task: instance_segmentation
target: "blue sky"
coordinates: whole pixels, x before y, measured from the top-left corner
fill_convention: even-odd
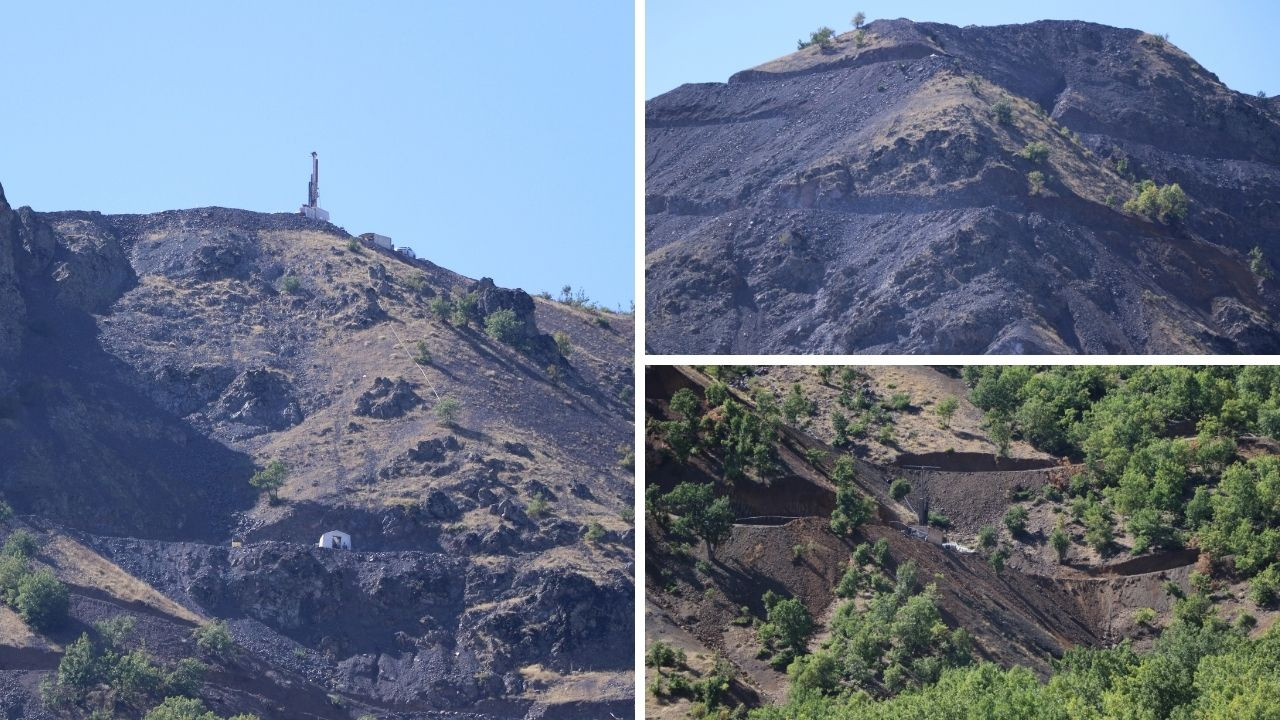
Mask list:
[[[295,211],[305,200],[311,150],[321,153],[321,202],[335,223],[354,233],[379,231],[439,264],[472,277],[491,276],[501,285],[556,292],[567,282],[609,307],[629,308],[633,293],[633,122],[634,12],[629,3],[586,0],[434,2],[73,2],[6,3],[0,55],[6,104],[0,115],[0,180],[11,203],[41,210],[90,209],[118,214],[215,205],[266,211]]]
[[[1220,2],[1100,0],[1039,0],[1035,2],[1003,0],[961,3],[939,0],[910,0],[870,2],[839,0],[648,0],[646,7],[646,99],[688,82],[725,81],[731,74],[793,51],[797,39],[823,24],[844,32],[854,12],[862,9],[869,19],[906,17],[913,20],[940,22],[962,26],[1017,23],[1043,19],[1076,19],[1169,34],[1171,41],[1194,57],[1231,88],[1252,94],[1262,89],[1270,95],[1280,94],[1280,54],[1276,48],[1275,30],[1280,20],[1280,4],[1271,0],[1241,0]]]

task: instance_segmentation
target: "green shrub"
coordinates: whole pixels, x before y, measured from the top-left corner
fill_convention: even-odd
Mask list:
[[[677,667],[683,664],[687,661],[683,650],[673,648],[662,640],[658,640],[650,645],[645,656],[645,666],[654,668]]]
[[[807,398],[803,389],[799,383],[794,383],[782,406],[782,414],[789,424],[795,425],[800,424],[807,424],[808,418],[816,412],[816,404]]]
[[[428,305],[429,310],[437,316],[441,321],[446,322],[450,320],[454,306],[447,296],[441,295],[432,299]]]
[[[136,619],[126,615],[118,615],[108,619],[95,623],[94,627],[108,649],[120,650],[125,647],[125,642],[131,634],[136,624]]]
[[[39,548],[39,544],[34,535],[25,529],[19,528],[11,533],[6,540],[0,554],[25,560],[34,557]]]
[[[1152,626],[1156,618],[1156,611],[1148,607],[1143,607],[1134,612],[1133,619],[1136,624],[1146,626]]]
[[[1027,172],[1027,177],[1029,188],[1029,193],[1034,196],[1045,194],[1046,188],[1045,183],[1046,177],[1044,173],[1038,170]]]
[[[144,716],[143,720],[222,720],[219,716],[207,709],[200,699],[173,696],[165,698],[162,703],[151,710]],[[257,716],[251,715],[237,715],[227,720],[257,720]]]
[[[589,526],[585,534],[585,539],[590,542],[595,543],[599,542],[604,536],[606,531],[602,525],[597,522],[593,522]]]
[[[1048,145],[1042,141],[1035,141],[1027,144],[1017,155],[1036,164],[1041,164],[1047,159],[1050,153],[1050,149]]]
[[[421,293],[428,288],[427,277],[422,273],[416,273],[404,279],[404,283],[407,288],[415,293]]]
[[[864,12],[858,10],[850,21],[854,28],[861,28],[865,22],[866,16]]]
[[[788,598],[766,603],[767,607],[767,619],[758,632],[763,644],[768,648],[779,647],[799,653],[804,651],[809,637],[813,630],[813,620],[806,608],[798,599]]]
[[[442,398],[436,403],[434,411],[437,419],[440,423],[446,426],[451,426],[455,424],[461,408],[460,403],[451,397],[446,397]]]
[[[951,525],[949,517],[942,513],[934,511],[929,511],[927,518],[928,524],[943,529],[948,529]]]
[[[1280,564],[1274,563],[1256,575],[1250,580],[1249,597],[1254,603],[1260,606],[1269,606],[1275,604],[1280,595]]]
[[[1124,207],[1126,211],[1138,214],[1163,223],[1184,219],[1188,213],[1189,201],[1185,193],[1177,183],[1159,186],[1147,178],[1134,186],[1134,196],[1124,203]]]
[[[1001,99],[992,105],[992,114],[999,124],[1006,125],[1012,123],[1013,112],[1013,108],[1010,102],[1006,99]]]
[[[1059,523],[1050,534],[1049,539],[1050,545],[1057,555],[1059,562],[1063,562],[1071,540],[1063,528]]]
[[[472,294],[467,294],[459,297],[453,302],[450,315],[450,323],[459,327],[468,327],[477,303],[476,297]]]
[[[1028,512],[1025,507],[1020,505],[1010,508],[1003,517],[1003,523],[1012,535],[1018,535],[1025,532],[1028,518]]]
[[[835,589],[836,595],[843,598],[851,598],[856,596],[862,584],[863,572],[857,563],[851,562],[839,581]]]
[[[301,280],[296,276],[291,274],[283,277],[281,281],[281,287],[286,293],[295,294],[301,290]]]
[[[24,575],[18,582],[14,607],[25,622],[38,631],[45,632],[56,629],[66,621],[69,602],[69,595],[66,586],[46,568]]]
[[[977,537],[978,546],[984,549],[989,549],[995,547],[997,540],[997,533],[995,527],[989,524],[980,527]]]
[[[485,320],[485,332],[492,338],[509,345],[517,345],[520,340],[520,324],[513,310],[504,308],[490,313]]]
[[[1006,412],[996,409],[987,411],[983,418],[982,427],[987,433],[991,441],[996,445],[998,457],[1008,457],[1013,431],[1013,422]]]
[[[361,243],[357,239],[353,238],[348,241],[346,246],[349,251],[353,253],[360,253],[362,249]]]
[[[949,427],[952,419],[959,406],[959,400],[954,396],[949,396],[938,402],[935,411],[939,419],[939,426],[945,429]]]
[[[547,514],[549,507],[549,501],[543,495],[539,494],[532,497],[526,507],[526,513],[531,517],[537,519]]]
[[[831,419],[834,435],[833,443],[838,447],[848,444],[849,440],[849,421],[846,415],[838,409],[832,410]]]
[[[1008,551],[1001,547],[991,554],[988,559],[990,565],[997,575],[1001,574],[1005,566],[1005,561],[1008,555]]]
[[[288,467],[279,459],[270,461],[262,470],[255,473],[250,479],[250,483],[253,487],[267,492],[271,502],[276,502],[278,498],[278,490],[285,484],[288,474]]]
[[[209,655],[221,658],[229,658],[234,649],[235,644],[226,622],[221,620],[215,620],[195,628],[192,634],[198,648]]]
[[[831,474],[832,480],[837,485],[835,504],[830,520],[830,528],[835,534],[843,536],[851,535],[864,523],[871,519],[875,510],[874,503],[859,492],[854,485],[854,473],[852,461],[846,456],[842,455],[836,462]]]
[[[1273,277],[1273,273],[1260,246],[1254,246],[1249,253],[1249,266],[1254,275],[1262,279],[1269,279]]]
[[[553,335],[558,351],[562,357],[569,358],[573,352],[573,346],[570,338],[568,334],[562,331],[556,331]]]
[[[811,46],[817,46],[822,49],[827,49],[833,46],[834,30],[825,25],[810,33],[809,41],[801,40],[797,41],[797,49],[802,50]]]
[[[896,443],[893,425],[886,424],[881,426],[877,434],[877,441],[886,446],[892,446]]]
[[[911,489],[911,485],[905,478],[899,477],[894,480],[890,485],[890,493],[893,499],[900,501],[910,493]]]
[[[28,564],[25,558],[16,557],[0,554],[0,600],[6,604],[13,605],[16,600],[18,582],[28,573]]]
[[[872,547],[872,558],[879,567],[884,567],[889,557],[889,544],[885,538],[878,538]]]
[[[895,411],[905,411],[911,407],[911,396],[906,393],[897,393],[891,396],[887,404],[888,408]]]
[[[417,344],[416,348],[417,352],[413,358],[414,362],[420,365],[430,365],[432,361],[432,355],[427,344],[426,340],[420,340]]]
[[[1113,521],[1111,514],[1101,503],[1093,503],[1084,513],[1083,520],[1086,529],[1085,540],[1094,550],[1101,554],[1105,554],[1109,548],[1114,538]]]

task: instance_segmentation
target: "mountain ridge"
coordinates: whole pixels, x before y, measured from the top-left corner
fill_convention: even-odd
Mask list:
[[[51,571],[71,588],[70,618],[62,629],[34,637],[1,613],[0,706],[28,717],[55,717],[40,703],[38,686],[79,632],[118,615],[138,620],[131,641],[163,665],[199,653],[191,638],[192,619],[225,620],[238,649],[230,658],[214,659],[198,694],[215,712],[316,717],[593,717],[631,707],[631,650],[614,637],[632,626],[631,476],[620,449],[631,437],[631,317],[606,310],[536,297],[377,248],[337,227],[292,214],[206,208],[140,214],[15,210],[0,198],[0,489],[16,515],[0,524],[0,533],[30,532],[42,548],[32,562]],[[287,468],[278,503],[249,484],[250,477],[276,460]],[[317,549],[316,538],[334,528],[352,534],[351,551]]]
[[[1267,279],[1280,209],[1271,198],[1280,187],[1280,120],[1269,101],[1231,91],[1189,57],[1158,36],[1069,21],[968,28],[898,20],[871,22],[862,32],[837,35],[829,49],[812,46],[718,82],[682,86],[647,102],[646,287],[651,349],[657,352],[1266,352],[1275,346],[1275,290]],[[1161,222],[1124,208],[1136,182],[1147,179],[1184,189],[1191,209],[1184,221]],[[1018,156],[1032,142],[1044,143],[1047,160]],[[1252,271],[1248,255],[1255,246],[1264,254],[1261,276]],[[996,118],[993,109],[1003,103],[1009,115]],[[1035,171],[1043,177],[1038,187],[1027,179]]]

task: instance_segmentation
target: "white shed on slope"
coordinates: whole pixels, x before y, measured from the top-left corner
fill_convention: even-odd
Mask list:
[[[351,540],[350,535],[344,532],[336,530],[332,530],[323,534],[318,542],[318,547],[333,549],[351,549]]]

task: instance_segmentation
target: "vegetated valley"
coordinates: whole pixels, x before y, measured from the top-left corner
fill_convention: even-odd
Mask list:
[[[0,716],[11,718],[555,718],[629,716],[633,700],[632,317],[595,307],[580,296],[535,297],[404,257],[336,227],[297,216],[212,208],[134,215],[13,210],[0,194]],[[349,534],[350,550],[316,546],[329,530]]]
[[[725,83],[686,84],[646,102],[646,344],[657,353],[1272,353],[1280,346],[1280,300],[1274,278],[1280,247],[1280,98],[1234,91],[1164,36],[1082,22],[1054,21],[986,27],[879,19],[842,34],[820,28],[796,52],[735,74]]]
[[[1086,366],[842,367],[650,366],[646,371],[646,716],[815,720],[822,718],[1274,718],[1280,675],[1280,443],[1280,369],[1273,367]]]

